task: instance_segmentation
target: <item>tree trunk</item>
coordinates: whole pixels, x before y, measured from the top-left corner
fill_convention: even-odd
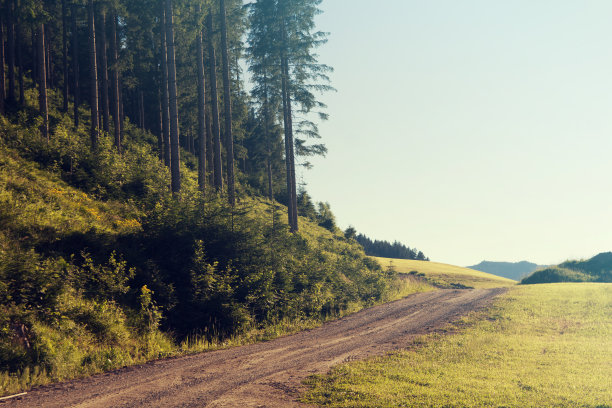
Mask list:
[[[116,13],[114,10],[111,17],[111,36],[110,40],[111,50],[111,60],[112,68],[111,79],[112,113],[114,129],[114,144],[118,152],[121,153],[121,131],[122,123],[120,111],[119,79],[118,64],[118,54],[117,31],[117,18]]]
[[[223,71],[224,100],[225,114],[225,142],[227,161],[227,165],[228,201],[230,205],[235,206],[235,187],[234,164],[233,136],[232,131],[231,91],[230,86],[230,75],[228,49],[227,33],[226,14],[225,0],[220,0],[220,12],[221,34],[222,59]]]
[[[181,187],[180,174],[179,126],[177,100],[176,66],[175,59],[175,50],[173,24],[172,0],[165,0],[166,8],[166,32],[168,63],[168,81],[169,99],[170,121],[171,174],[171,189],[174,194],[180,192]]]
[[[18,18],[17,20],[16,31],[17,64],[18,68],[18,75],[19,97],[19,105],[24,107],[25,101],[24,83],[23,62],[22,37],[22,25]]]
[[[212,10],[207,17],[207,39],[209,58],[209,66],[211,97],[211,105],[214,158],[214,184],[217,192],[221,192],[223,189],[223,181],[221,155],[220,128],[219,123],[218,100],[217,86],[216,67],[216,60],[215,51],[213,43],[213,21]]]
[[[109,98],[108,89],[109,85],[108,74],[107,49],[106,32],[106,11],[103,6],[100,12],[99,28],[100,56],[101,68],[100,66],[101,88],[102,128],[108,134],[110,129],[109,126]]]
[[[15,101],[15,4],[14,0],[8,0],[7,3],[8,10],[7,33],[8,38],[7,39],[8,53],[7,57],[8,69],[8,102],[12,105]]]
[[[41,135],[49,142],[48,116],[47,93],[46,77],[45,44],[45,29],[44,24],[40,24],[38,31],[38,50],[37,54],[38,58],[38,68],[39,76],[38,80],[39,90],[39,109],[43,122],[41,125]]]
[[[98,108],[98,79],[97,70],[96,49],[95,26],[94,11],[93,0],[89,0],[88,7],[89,42],[90,70],[90,88],[91,122],[90,135],[93,149],[97,148],[99,135]]]
[[[66,0],[61,0],[62,24],[62,46],[63,68],[63,83],[62,90],[63,100],[62,111],[67,113],[68,109],[68,58],[67,35],[67,29],[66,4]]]
[[[170,124],[169,109],[168,75],[167,54],[166,28],[165,7],[164,0],[162,0],[161,14],[160,19],[160,40],[161,56],[160,61],[162,69],[162,79],[161,83],[162,93],[162,118],[163,132],[162,136],[164,148],[163,156],[165,165],[169,168],[171,163],[170,146],[170,132],[169,128]]]
[[[36,53],[37,47],[38,47],[36,38],[36,34],[38,29],[34,25],[30,29],[30,36],[31,52],[32,56],[31,61],[31,75],[34,80],[38,82],[38,61]],[[5,58],[6,59],[6,54]]]
[[[78,33],[78,29],[76,16],[77,12],[77,7],[73,6],[71,11],[72,27],[72,58],[73,80],[74,111],[74,125],[77,129],[79,125],[79,111],[80,99],[79,76],[79,56]]]
[[[208,173],[208,184],[212,186],[214,183],[214,156],[213,152],[212,131],[210,108],[206,106],[205,110],[206,136],[206,166]]]
[[[45,39],[46,37],[45,46],[46,58],[47,80],[47,84],[48,88],[54,88],[54,76],[52,56],[51,49],[51,43],[50,26],[45,24]]]
[[[144,93],[141,89],[138,93],[139,102],[140,128],[143,130],[145,130],[144,111]]]
[[[284,120],[285,142],[285,147],[287,174],[288,204],[288,212],[289,224],[291,232],[298,232],[297,202],[297,195],[294,158],[293,137],[292,118],[291,97],[289,79],[289,75],[288,60],[286,52],[288,46],[287,42],[284,19],[283,21],[282,38],[283,48],[281,55],[282,86],[283,106]]]
[[[197,52],[198,92],[198,181],[200,190],[205,194],[206,184],[206,150],[207,144],[206,121],[206,108],[205,104],[206,94],[206,87],[204,69],[203,38],[202,30],[200,29],[197,34]],[[198,3],[197,10],[199,16],[201,13],[201,5]]]
[[[160,160],[163,160],[163,123],[162,106],[161,85],[158,89],[158,100],[159,116],[157,140],[158,156]]]
[[[6,96],[5,79],[5,74],[4,41],[4,13],[0,13],[0,66],[3,69],[0,69],[0,114],[5,114],[5,100]]]

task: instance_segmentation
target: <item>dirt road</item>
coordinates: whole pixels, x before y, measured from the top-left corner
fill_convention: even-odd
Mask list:
[[[313,330],[267,342],[237,348],[154,362],[140,366],[127,368],[85,379],[38,388],[20,399],[0,403],[0,408],[17,407],[72,407],[89,408],[134,407],[302,407],[295,401],[303,387],[301,383],[308,376],[315,373],[325,373],[331,366],[345,361],[377,355],[409,345],[413,337],[438,329],[468,312],[489,304],[492,298],[504,292],[504,288],[483,290],[448,290],[417,294],[402,300],[368,309]]]

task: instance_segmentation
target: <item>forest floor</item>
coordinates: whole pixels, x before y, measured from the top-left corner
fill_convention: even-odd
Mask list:
[[[24,396],[0,402],[0,408],[17,407],[203,407],[295,407],[306,406],[297,401],[305,390],[304,380],[314,374],[325,374],[334,366],[340,363],[367,358],[407,347],[420,335],[447,330],[448,325],[468,313],[491,304],[495,297],[505,292],[504,288],[467,290],[442,290],[412,295],[404,299],[367,309],[315,329],[267,342],[183,357],[155,361],[144,365],[126,368],[88,378],[36,388]]]

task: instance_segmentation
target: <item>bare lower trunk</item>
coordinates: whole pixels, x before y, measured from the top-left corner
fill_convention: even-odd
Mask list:
[[[230,86],[230,78],[227,34],[226,13],[225,0],[220,0],[220,9],[221,37],[223,76],[225,119],[225,144],[227,160],[227,165],[226,169],[227,175],[228,203],[233,206],[235,205],[235,187],[234,164],[233,136],[232,129],[231,91]]]
[[[88,7],[89,44],[90,70],[90,92],[91,124],[90,133],[92,148],[97,148],[98,142],[99,123],[98,120],[98,81],[97,68],[96,49],[95,26],[94,11],[93,0],[89,0]]]
[[[197,53],[198,93],[198,181],[200,190],[205,194],[206,184],[206,147],[207,142],[205,109],[206,91],[205,76],[204,72],[203,37],[202,30],[199,30],[197,36]],[[199,15],[201,12],[201,6],[198,5],[197,10]]]
[[[164,162],[167,167],[170,167],[171,160],[170,149],[170,132],[169,128],[170,124],[169,109],[168,77],[167,54],[166,28],[165,7],[164,0],[162,0],[162,4],[160,20],[160,36],[161,56],[160,61],[162,69],[162,79],[161,83],[162,93],[162,116],[163,132],[162,136],[164,148]]]
[[[8,0],[7,3],[8,10],[7,33],[7,47],[8,55],[7,53],[8,75],[8,102],[12,105],[15,101],[15,0]]]
[[[115,12],[113,11],[111,18],[111,36],[110,40],[111,50],[111,59],[112,69],[111,78],[112,108],[112,113],[114,129],[114,144],[118,152],[121,153],[121,129],[122,123],[120,111],[120,105],[119,74],[117,65],[118,61],[117,27],[117,17]]]
[[[68,57],[67,34],[67,28],[66,5],[66,0],[61,0],[62,24],[62,52],[63,74],[63,81],[62,92],[63,100],[62,111],[67,113],[68,109]]]
[[[54,79],[53,64],[51,50],[51,41],[50,26],[45,24],[45,37],[46,39],[45,44],[46,60],[45,58],[46,63],[47,83],[48,88],[54,88]]]
[[[216,62],[215,51],[212,38],[213,32],[213,19],[211,11],[207,17],[207,39],[209,58],[211,98],[212,129],[213,135],[214,163],[214,182],[216,191],[220,193],[223,189],[223,182],[221,158],[220,125],[219,124],[218,99],[216,69]]]
[[[100,69],[101,87],[101,97],[102,119],[102,127],[105,133],[109,133],[109,110],[110,112],[109,104],[108,83],[109,85],[108,72],[107,53],[106,30],[106,11],[103,7],[100,13],[99,29],[100,49],[100,59],[101,65]]]
[[[78,33],[77,21],[76,19],[77,7],[73,6],[71,11],[72,26],[72,57],[73,79],[74,112],[74,125],[76,129],[79,125],[79,111],[80,99],[79,76],[79,61],[78,54],[79,56]]]
[[[5,110],[4,102],[6,97],[5,78],[5,72],[4,65],[5,67],[4,48],[4,14],[0,12],[0,67],[3,67],[0,70],[0,114],[4,114]]]
[[[206,131],[206,161],[207,159],[206,167],[208,170],[208,184],[212,186],[214,183],[214,158],[213,149],[212,134],[213,136],[212,129],[210,109],[208,107],[205,109]]]
[[[38,66],[39,76],[38,80],[39,90],[39,110],[42,118],[41,131],[42,137],[49,141],[48,117],[47,90],[45,68],[46,63],[45,54],[45,29],[44,24],[40,24],[38,31]]]
[[[298,232],[297,195],[294,157],[292,117],[291,96],[289,78],[289,68],[288,59],[286,54],[287,42],[285,28],[283,27],[282,35],[283,47],[283,51],[281,54],[282,88],[285,138],[285,149],[287,173],[288,205],[288,214],[290,230],[293,232]]]
[[[18,73],[19,100],[19,105],[22,106],[25,104],[24,81],[23,66],[23,61],[22,38],[22,24],[18,17],[16,20],[16,53]]]
[[[158,100],[159,118],[157,140],[158,156],[160,160],[163,160],[163,127],[162,108],[162,104],[161,87],[159,87],[158,90]]]
[[[180,192],[181,187],[180,174],[179,126],[178,119],[177,93],[176,72],[175,51],[173,21],[172,0],[166,0],[166,32],[168,63],[168,83],[169,99],[170,121],[171,174],[171,189],[174,194]]]

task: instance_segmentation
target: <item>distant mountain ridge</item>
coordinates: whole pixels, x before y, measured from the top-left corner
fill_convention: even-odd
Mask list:
[[[612,282],[612,252],[605,252],[597,255],[590,259],[577,261],[567,261],[555,266],[536,271],[521,281],[521,284],[550,283],[559,282]]]
[[[475,266],[468,266],[468,268],[515,280],[520,280],[536,270],[545,267],[528,261],[514,262],[503,262],[483,261]]]

